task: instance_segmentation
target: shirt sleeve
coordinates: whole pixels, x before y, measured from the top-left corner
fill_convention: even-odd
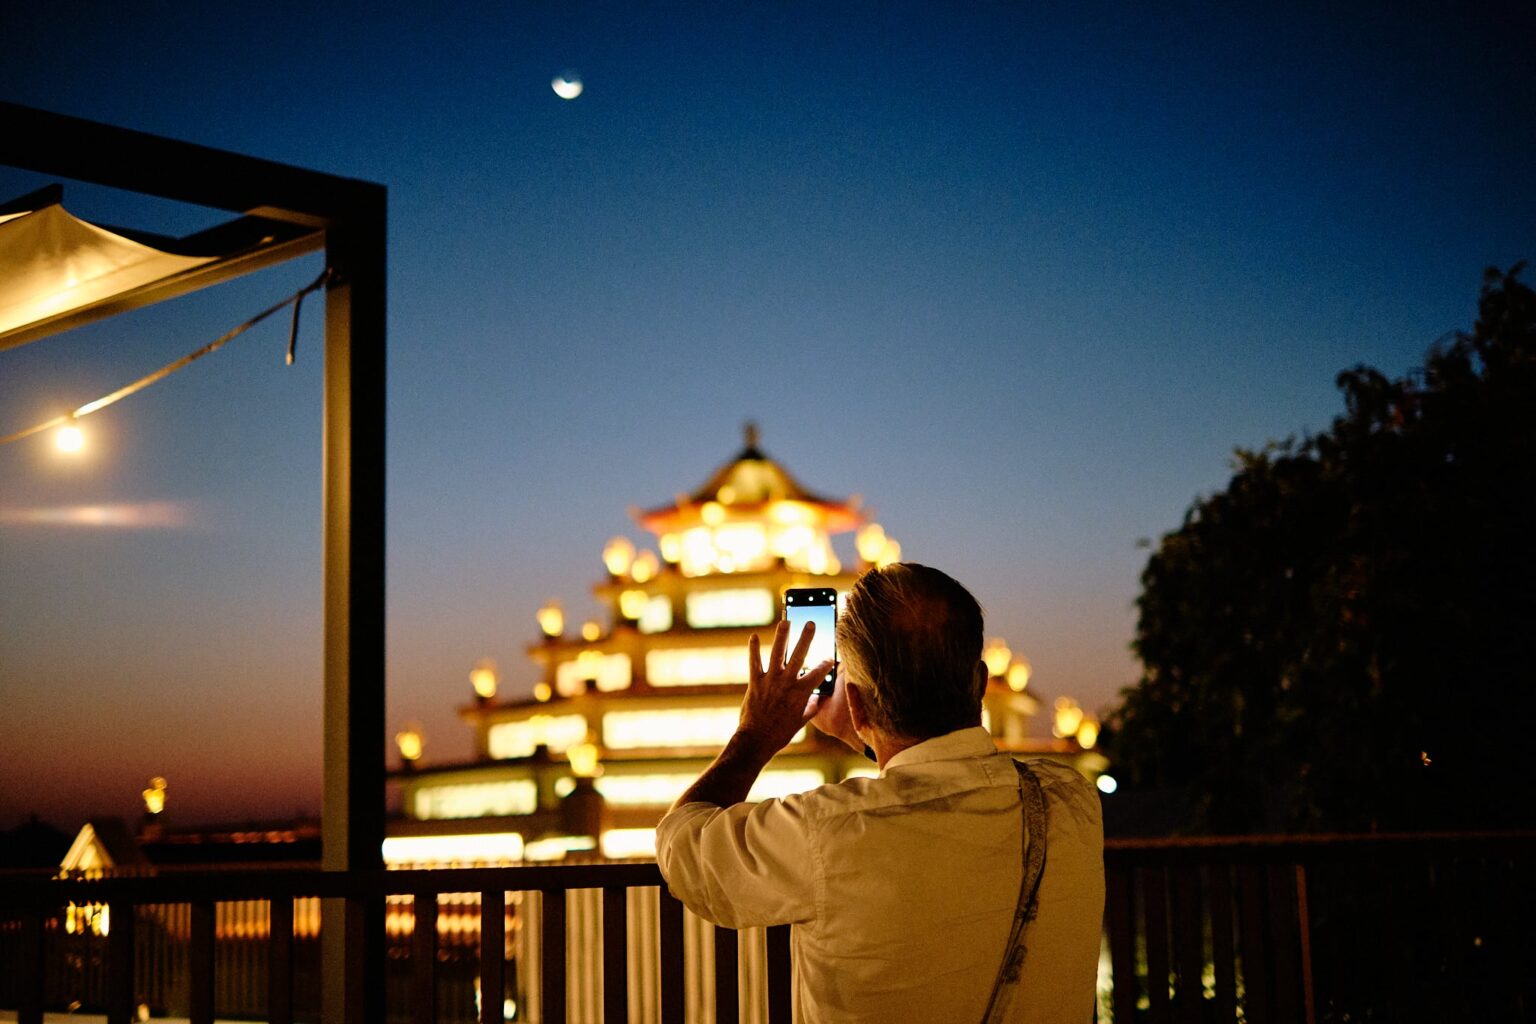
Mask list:
[[[794,797],[723,808],[703,802],[687,803],[670,811],[657,828],[657,861],[671,891],[694,913],[715,924],[736,928],[803,922],[814,918],[819,889],[812,831],[802,799]]]

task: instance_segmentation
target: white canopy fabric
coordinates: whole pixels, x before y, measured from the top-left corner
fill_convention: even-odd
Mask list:
[[[214,261],[216,256],[186,256],[165,252],[78,219],[56,204],[31,211],[0,216],[0,348],[8,347],[6,336],[23,328],[106,301]]]

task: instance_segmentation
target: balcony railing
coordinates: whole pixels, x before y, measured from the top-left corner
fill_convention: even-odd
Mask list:
[[[15,1006],[20,1024],[40,1024],[45,1007],[93,1009],[125,1024],[141,1011],[175,1009],[196,1024],[222,1015],[286,1022],[317,1019],[319,899],[354,900],[384,913],[389,951],[385,978],[353,980],[387,987],[389,1020],[418,1024],[442,1021],[790,1021],[789,927],[742,934],[703,924],[666,893],[654,863],[350,873],[299,871],[193,873],[95,880],[2,879],[0,887],[0,1007]],[[1488,835],[1139,840],[1111,842],[1106,850],[1107,901],[1098,1011],[1101,1020],[1163,1022],[1311,1022],[1350,1019],[1531,1019],[1536,1006],[1533,865],[1536,833]]]

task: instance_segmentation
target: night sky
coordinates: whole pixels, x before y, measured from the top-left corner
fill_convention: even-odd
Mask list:
[[[528,691],[535,607],[556,596],[579,623],[609,536],[645,537],[626,514],[694,488],[740,447],[743,421],[760,423],[763,447],[815,492],[861,495],[910,559],[944,568],[974,590],[997,634],[1032,659],[1035,689],[1103,710],[1137,674],[1129,649],[1144,549],[1229,476],[1232,449],[1323,429],[1340,407],[1334,374],[1361,362],[1400,375],[1444,332],[1471,325],[1482,268],[1536,256],[1533,22],[1528,5],[1313,7],[1086,5],[1060,17],[1011,3],[489,4],[384,15],[368,7],[155,3],[10,5],[0,12],[0,98],[385,184],[390,189],[388,727],[423,723],[427,763],[467,757],[470,733],[453,717],[477,658],[497,659],[508,694]],[[320,787],[320,310],[308,302],[295,367],[283,366],[286,316],[86,423],[87,451],[67,459],[44,437],[0,448],[0,826],[35,812],[69,829],[91,813],[136,814],[145,779],[166,775],[173,821],[317,813]],[[0,435],[79,405],[193,349],[315,277],[319,256],[0,355]],[[65,207],[96,222],[183,235],[227,216],[65,182]],[[0,201],[47,182],[0,169]],[[556,97],[550,79],[572,69],[586,85],[574,102]],[[129,526],[73,523],[99,505]]]

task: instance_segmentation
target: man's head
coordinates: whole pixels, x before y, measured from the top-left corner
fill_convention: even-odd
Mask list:
[[[972,595],[954,579],[935,569],[910,562],[867,571],[855,584],[837,626],[838,649],[847,669],[847,681],[858,687],[862,713],[874,727],[888,734],[922,740],[978,724],[986,672],[979,669],[983,627],[982,611]]]

